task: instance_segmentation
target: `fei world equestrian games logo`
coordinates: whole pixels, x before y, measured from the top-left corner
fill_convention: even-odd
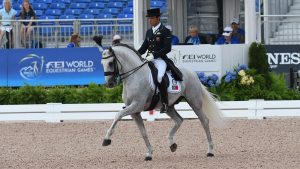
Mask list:
[[[27,80],[32,80],[37,78],[42,72],[44,64],[45,61],[43,56],[39,56],[35,54],[30,54],[20,60],[19,64],[25,65],[27,66],[21,67],[20,72],[21,77],[22,77]]]

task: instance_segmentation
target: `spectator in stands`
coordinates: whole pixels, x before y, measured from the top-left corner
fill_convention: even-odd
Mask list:
[[[20,14],[20,19],[23,20],[29,20],[27,21],[22,22],[21,35],[21,42],[25,47],[26,38],[28,38],[29,37],[31,32],[33,29],[33,27],[31,27],[36,25],[36,23],[32,20],[36,19],[36,15],[31,5],[30,4],[29,0],[24,0],[22,6],[22,10]]]
[[[172,35],[172,45],[178,45],[179,44],[179,40],[177,36],[173,35],[172,30],[172,29],[171,25],[166,25],[166,29],[167,27],[170,31]]]
[[[184,43],[196,45],[203,44],[207,44],[206,40],[206,36],[200,33],[199,32],[196,26],[190,26],[189,31],[189,33],[190,35],[186,37],[185,41]]]
[[[98,46],[100,52],[103,52],[104,48],[103,50],[102,42],[103,36],[101,35],[97,36],[96,34],[93,38],[93,40]]]
[[[9,49],[9,48],[13,48],[13,29],[14,23],[11,21],[1,21],[0,26],[1,30],[0,39],[0,46],[2,46],[2,39],[5,33],[6,37],[6,41],[7,40],[6,44],[6,48]],[[4,0],[3,3],[3,7],[0,11],[0,20],[14,20],[17,13],[12,7],[12,4],[10,0]]]
[[[75,33],[71,35],[70,42],[67,46],[67,48],[69,48],[80,47],[80,42],[81,38],[79,34],[77,33]]]
[[[122,38],[121,37],[121,36],[117,34],[113,36],[113,39],[112,44],[114,45],[120,43],[121,43]]]
[[[233,29],[232,36],[237,37],[237,39],[238,39],[240,43],[245,43],[245,31],[239,27],[239,20],[236,18],[232,18],[231,21],[231,28]]]
[[[225,26],[224,31],[222,35],[224,36],[222,36],[217,40],[216,44],[239,44],[239,42],[237,38],[238,37],[232,36],[233,29],[230,27],[226,27]]]

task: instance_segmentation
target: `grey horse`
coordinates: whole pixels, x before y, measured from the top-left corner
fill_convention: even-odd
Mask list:
[[[111,126],[108,130],[103,141],[102,145],[107,146],[111,144],[111,137],[118,121],[119,121],[125,116],[130,115],[136,123],[144,140],[148,150],[146,154],[145,160],[152,160],[153,150],[148,138],[141,114],[141,112],[147,109],[150,105],[154,90],[150,88],[149,80],[150,70],[145,60],[132,48],[127,45],[119,44],[103,51],[103,56],[101,62],[104,68],[106,85],[108,87],[112,87],[116,85],[116,81],[121,78],[123,82],[123,90],[122,97],[126,107],[118,113],[117,113]],[[214,98],[201,83],[195,72],[186,69],[180,68],[183,75],[183,80],[181,83],[181,92],[176,94],[170,93],[168,97],[170,106],[166,114],[172,118],[175,124],[168,133],[168,143],[172,152],[175,152],[177,148],[177,144],[174,142],[173,137],[184,120],[177,112],[174,107],[174,104],[182,97],[184,97],[198,117],[201,122],[206,134],[208,142],[208,149],[207,156],[214,156],[213,151],[213,144],[209,127],[209,121],[212,122],[218,126],[223,126],[223,121],[222,114],[217,105]],[[159,103],[156,108],[160,108],[161,104]]]

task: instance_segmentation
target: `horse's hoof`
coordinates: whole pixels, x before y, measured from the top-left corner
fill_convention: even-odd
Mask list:
[[[175,152],[177,149],[177,145],[178,144],[174,143],[170,146],[171,152]]]
[[[107,146],[111,144],[111,140],[109,139],[104,139],[102,145],[103,146]]]
[[[212,153],[207,153],[207,157],[213,157],[215,155]]]
[[[145,161],[151,161],[152,159],[152,157],[148,156],[146,158],[145,156]]]

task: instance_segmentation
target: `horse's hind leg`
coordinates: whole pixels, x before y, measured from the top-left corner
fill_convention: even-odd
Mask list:
[[[209,157],[214,156],[213,151],[213,144],[210,131],[209,124],[209,120],[203,112],[202,107],[202,102],[196,99],[197,100],[192,100],[187,98],[186,97],[187,101],[194,111],[198,117],[199,121],[200,120],[203,127],[205,131],[207,137],[208,143],[208,149],[207,156]]]
[[[153,150],[149,140],[147,134],[143,121],[142,117],[141,117],[140,113],[134,113],[136,114],[132,114],[131,117],[133,118],[137,125],[143,138],[148,149],[148,151],[145,158],[146,161],[152,160],[152,158]]]
[[[177,112],[174,107],[175,106],[169,107],[167,114],[167,115],[171,117],[175,123],[175,124],[171,129],[169,132],[168,139],[170,148],[172,152],[175,152],[177,148],[177,144],[176,143],[175,144],[173,139],[175,134],[181,125],[183,121],[183,119]]]

